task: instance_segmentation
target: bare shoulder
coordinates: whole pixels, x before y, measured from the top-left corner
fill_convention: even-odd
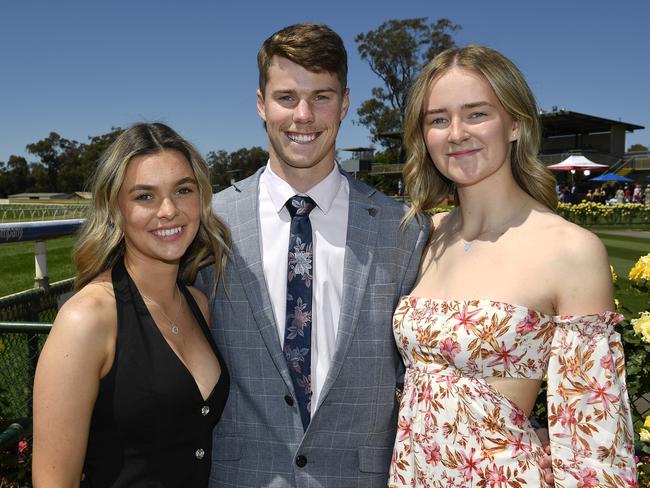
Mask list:
[[[435,214],[434,213],[431,217],[432,228],[435,230],[434,231],[440,227],[448,216],[449,216],[451,212],[447,211],[443,212],[439,212]]]
[[[192,295],[207,322],[209,316],[209,304],[207,296],[203,292],[197,288],[193,286],[187,286],[188,289]]]
[[[85,286],[70,298],[61,308],[55,320],[53,327],[53,332],[71,334],[78,336],[92,338],[104,338],[115,334],[116,320],[115,296],[111,282],[106,280],[101,275]]]
[[[420,263],[420,275],[424,274],[431,264],[439,258],[444,248],[443,244],[451,233],[450,230],[451,212],[440,212],[431,216],[431,229],[426,247]]]
[[[555,289],[553,294],[556,312],[562,315],[579,315],[597,313],[613,309],[613,290],[607,252],[602,242],[595,234],[556,215],[549,215],[539,219],[536,234],[537,243],[532,248],[541,258],[548,282]]]
[[[553,214],[548,214],[539,219],[539,232],[540,242],[560,261],[567,260],[575,266],[582,265],[592,266],[607,264],[607,252],[601,240],[592,232]]]
[[[112,284],[98,277],[75,294],[61,307],[49,334],[39,361],[52,370],[62,370],[63,366],[77,372],[83,371],[104,376],[112,364],[117,332],[117,315]]]

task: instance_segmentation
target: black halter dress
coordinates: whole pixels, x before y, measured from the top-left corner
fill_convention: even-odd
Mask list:
[[[82,487],[102,488],[107,487],[166,487],[207,487],[211,461],[212,430],[220,417],[228,397],[229,385],[229,374],[203,317],[189,290],[179,283],[179,287],[220,364],[221,376],[208,398],[204,399],[193,377],[165,340],[149,313],[137,288],[120,260],[111,271],[117,307],[117,337],[114,363],[110,371],[100,382],[99,392],[92,415]]]

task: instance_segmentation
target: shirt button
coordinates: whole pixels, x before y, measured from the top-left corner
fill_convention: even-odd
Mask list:
[[[206,416],[208,415],[210,411],[210,407],[208,405],[204,405],[201,410],[201,414],[204,416]]]
[[[201,460],[204,458],[205,452],[203,449],[200,448],[195,451],[195,455],[196,459]]]
[[[299,455],[295,457],[295,462],[297,466],[302,468],[302,467],[306,466],[307,462],[307,458],[303,455]]]
[[[287,404],[287,405],[292,406],[294,405],[294,400],[291,395],[286,395],[285,394],[284,399]]]

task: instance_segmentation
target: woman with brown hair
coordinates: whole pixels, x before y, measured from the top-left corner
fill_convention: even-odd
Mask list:
[[[33,475],[35,486],[54,487],[82,486],[103,487],[207,487],[210,465],[212,430],[220,416],[228,395],[229,375],[208,329],[208,301],[200,291],[191,287],[200,266],[214,262],[217,275],[222,269],[229,243],[229,230],[211,213],[211,189],[207,164],[191,145],[165,124],[137,124],[121,133],[100,159],[92,184],[93,204],[74,251],[77,293],[61,308],[41,355],[36,373],[34,395],[34,446]]]
[[[542,453],[541,443],[528,420],[545,374],[548,379],[548,415],[555,486],[607,487],[636,486],[631,417],[625,385],[623,350],[615,325],[623,318],[614,312],[611,278],[605,249],[596,236],[556,215],[555,180],[537,158],[541,135],[535,100],[521,72],[501,54],[483,46],[469,46],[443,52],[427,65],[414,84],[405,119],[405,144],[410,155],[404,169],[406,187],[413,204],[407,220],[431,208],[453,191],[459,204],[453,211],[433,216],[433,230],[413,292],[402,298],[394,317],[394,336],[407,367],[389,483],[393,486],[447,487],[452,486],[517,487],[546,485],[537,459]]]

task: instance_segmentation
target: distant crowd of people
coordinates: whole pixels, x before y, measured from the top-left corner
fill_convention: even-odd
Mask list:
[[[641,184],[635,184],[633,188],[630,185],[626,184],[622,186],[600,187],[586,189],[586,193],[577,190],[575,186],[570,187],[566,186],[558,187],[558,201],[565,203],[595,202],[609,205],[613,205],[623,203],[638,203],[650,205],[650,184],[646,184],[644,188]]]

